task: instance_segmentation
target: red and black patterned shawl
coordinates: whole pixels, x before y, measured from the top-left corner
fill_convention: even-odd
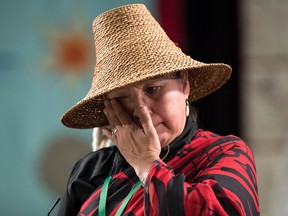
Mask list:
[[[199,130],[194,122],[188,120],[182,134],[174,140],[171,145],[171,152],[165,161],[159,160],[155,161],[151,168],[145,187],[141,187],[132,197],[125,209],[123,215],[164,215],[198,215],[259,215],[259,208],[255,162],[251,151],[244,141],[235,136],[221,136],[208,131]],[[113,178],[109,186],[107,204],[107,215],[114,215],[124,199],[138,179],[132,167],[128,165],[115,147],[109,147],[89,154],[77,162],[72,171],[66,189],[61,198],[59,215],[98,215],[98,205],[103,183],[107,176],[112,174]]]

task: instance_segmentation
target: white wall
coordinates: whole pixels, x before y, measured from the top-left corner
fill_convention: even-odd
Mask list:
[[[244,122],[243,126],[247,140],[252,146],[256,159],[258,175],[260,199],[261,215],[288,215],[288,207],[287,203],[288,197],[288,186],[287,182],[288,176],[288,45],[287,41],[288,37],[288,1],[282,0],[245,0],[242,9],[243,55],[244,71],[242,83],[242,96],[244,115]]]

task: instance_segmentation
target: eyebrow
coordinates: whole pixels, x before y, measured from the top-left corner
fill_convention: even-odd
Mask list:
[[[146,85],[153,84],[155,82],[167,80],[174,79],[179,79],[179,77],[174,73],[172,74],[167,74],[158,76],[145,80],[141,81],[137,83],[131,84],[134,85],[137,89],[137,85],[141,84],[145,86]]]
[[[140,85],[138,84],[146,81],[154,82],[170,79],[181,79],[182,77],[181,72],[177,71],[178,72],[174,72],[170,73],[157,76],[154,77],[149,79],[138,82],[131,84],[131,85],[136,87],[137,89],[137,85]],[[125,92],[127,91],[121,88],[117,89],[120,91],[119,94],[123,93],[127,93]],[[109,98],[108,96],[107,94],[107,98]]]
[[[172,79],[180,79],[182,77],[180,72],[178,71],[176,72],[170,73],[157,76],[157,77],[150,79],[152,80],[156,79],[155,80]]]

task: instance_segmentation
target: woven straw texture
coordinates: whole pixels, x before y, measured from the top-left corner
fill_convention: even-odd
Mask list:
[[[228,80],[231,73],[231,69],[228,65],[219,63],[211,64],[207,64],[197,61],[186,55],[171,41],[163,30],[144,5],[140,4],[132,4],[113,9],[103,13],[96,17],[93,23],[93,30],[96,54],[96,63],[91,88],[85,97],[74,106],[64,113],[61,120],[65,126],[75,128],[91,128],[104,126],[108,124],[107,120],[103,112],[104,104],[102,95],[110,91],[141,81],[157,76],[177,71],[188,70],[191,89],[189,97],[190,102],[195,101],[215,91],[219,88]]]

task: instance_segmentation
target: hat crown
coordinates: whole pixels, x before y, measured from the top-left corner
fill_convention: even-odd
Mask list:
[[[118,50],[121,48],[125,51],[132,48],[127,49],[127,47],[137,43],[142,45],[134,48],[142,50],[142,48],[148,45],[147,42],[155,42],[155,38],[163,38],[167,41],[167,35],[147,9],[145,5],[141,4],[134,4],[125,6],[110,10],[96,17],[93,23],[93,29],[96,52],[96,58],[97,62],[101,62],[101,60],[105,59],[105,54],[108,56],[113,53],[108,52]],[[151,48],[150,44],[148,48]],[[126,54],[130,54],[131,52]]]
[[[94,73],[94,80],[91,86],[96,85],[90,90],[95,91],[102,89],[102,92],[97,92],[100,94],[107,92],[115,80],[119,88],[119,80],[125,79],[125,85],[129,84],[129,80],[134,83],[134,78],[141,74],[142,79],[159,75],[163,72],[163,68],[157,72],[157,68],[154,63],[161,58],[161,63],[164,67],[171,63],[171,56],[180,55],[187,58],[181,51],[169,38],[165,32],[147,9],[145,5],[141,4],[132,4],[113,9],[101,14],[94,19],[93,26],[93,30],[96,54],[96,65]],[[111,73],[113,73],[113,79],[108,80],[109,76],[111,79]]]

